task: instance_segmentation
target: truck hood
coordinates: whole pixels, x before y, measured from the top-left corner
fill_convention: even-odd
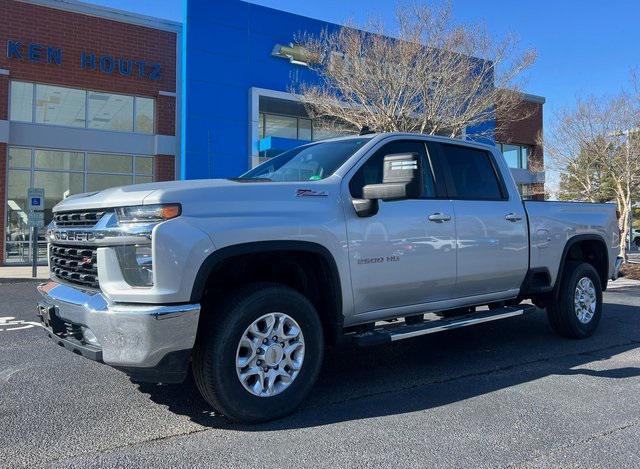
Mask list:
[[[147,200],[155,192],[159,196],[168,192],[198,189],[209,189],[237,184],[232,181],[220,179],[213,180],[199,180],[162,182],[116,187],[100,191],[77,194],[68,197],[53,207],[53,212],[64,211],[85,210],[127,206],[142,205],[156,202]]]
[[[183,203],[183,212],[193,212],[189,208],[199,211],[205,206],[211,206],[212,202],[220,203],[228,209],[228,203],[236,202],[263,203],[288,201],[305,198],[325,199],[339,178],[333,176],[322,181],[314,182],[275,182],[243,181],[224,179],[212,179],[160,182],[111,188],[98,192],[86,193],[70,196],[54,207],[55,212],[62,211],[85,210],[137,205],[146,205],[162,203]]]

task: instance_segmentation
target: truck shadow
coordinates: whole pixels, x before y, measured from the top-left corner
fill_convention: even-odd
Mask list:
[[[328,351],[320,378],[311,396],[297,413],[277,421],[251,426],[234,424],[212,413],[209,406],[200,396],[191,377],[181,385],[136,384],[140,390],[156,403],[203,426],[243,431],[269,431],[320,426],[347,421],[427,410],[472,398],[554,375],[581,375],[588,379],[627,379],[640,376],[640,367],[626,367],[605,370],[598,362],[640,347],[640,307],[607,303],[598,333],[589,339],[578,341],[557,337],[549,330],[545,315],[541,310],[524,318],[517,318],[376,347],[361,349],[348,346]]]

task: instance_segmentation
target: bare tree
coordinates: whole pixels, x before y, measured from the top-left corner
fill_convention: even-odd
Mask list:
[[[627,238],[629,230],[629,211],[631,207],[632,197],[640,184],[640,109],[638,97],[633,93],[621,92],[617,97],[598,99],[592,97],[578,100],[574,108],[562,111],[556,117],[556,123],[545,143],[546,151],[550,162],[547,166],[559,171],[561,178],[575,189],[576,199],[593,201],[614,200],[620,212],[621,246],[621,255],[625,255],[624,243]]]
[[[362,29],[350,24],[333,32],[325,31],[318,35],[303,34],[296,37],[296,48],[304,50],[308,65],[320,76],[320,84],[296,83],[292,90],[300,95],[312,117],[339,128],[359,130],[365,125],[376,131],[407,131],[458,137],[467,134],[492,136],[494,131],[482,125],[495,119],[496,112],[515,120],[525,118],[520,93],[523,74],[535,60],[535,51],[517,52],[517,42],[512,36],[496,42],[482,27],[453,25],[450,5],[433,8],[424,4],[416,3],[396,9],[396,31],[387,31],[380,21],[369,21]]]

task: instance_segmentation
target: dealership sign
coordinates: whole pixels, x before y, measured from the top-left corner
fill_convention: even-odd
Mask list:
[[[141,60],[97,54],[84,50],[79,54],[78,64],[81,69],[107,74],[118,74],[124,77],[146,78],[154,81],[159,79],[161,75],[161,65],[157,63],[152,63]],[[23,43],[19,41],[8,40],[7,45],[7,58],[11,60],[17,60],[58,65],[62,65],[63,59],[63,48],[48,46],[35,43]]]

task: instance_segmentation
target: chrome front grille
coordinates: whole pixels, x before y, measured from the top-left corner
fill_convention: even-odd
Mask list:
[[[57,227],[93,227],[107,211],[103,209],[101,210],[92,210],[54,213],[53,220]]]
[[[49,251],[50,269],[54,276],[63,281],[92,288],[99,288],[97,265],[97,247],[87,246],[73,246],[54,244],[50,244]]]

